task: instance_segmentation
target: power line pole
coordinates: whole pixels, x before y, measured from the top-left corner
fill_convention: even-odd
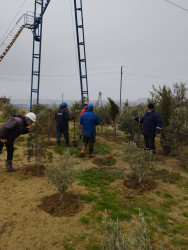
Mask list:
[[[121,66],[121,71],[120,84],[120,111],[121,109],[121,99],[122,85],[122,77],[123,71],[122,73],[123,66]]]

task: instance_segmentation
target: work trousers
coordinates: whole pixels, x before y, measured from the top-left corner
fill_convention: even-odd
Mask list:
[[[5,144],[7,151],[7,160],[8,160],[12,161],[13,157],[14,150],[13,143],[14,142],[10,143],[5,143]],[[0,153],[1,153],[4,146],[4,143],[0,142]]]
[[[155,153],[155,136],[151,137],[153,136],[144,136],[145,146],[145,150],[149,150],[150,151],[155,155],[156,151]]]
[[[57,130],[57,143],[59,144],[61,139],[62,133],[64,137],[64,138],[66,142],[66,145],[69,145],[69,135],[68,130]]]
[[[83,135],[83,147],[84,145],[87,149],[87,145],[89,144],[89,152],[92,153],[93,153],[95,140],[95,137],[84,137]]]

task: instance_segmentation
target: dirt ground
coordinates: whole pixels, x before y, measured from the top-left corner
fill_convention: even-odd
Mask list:
[[[63,198],[62,202],[64,205],[61,211],[61,215],[59,215],[58,208],[59,198],[57,192],[52,187],[48,185],[45,176],[32,176],[28,174],[24,174],[24,170],[28,165],[24,150],[17,149],[14,155],[19,154],[20,157],[14,157],[14,166],[21,168],[15,173],[6,173],[5,168],[5,162],[6,152],[4,151],[1,156],[0,167],[0,250],[35,250],[43,249],[47,250],[64,249],[62,239],[77,235],[81,235],[87,231],[87,234],[92,236],[94,234],[97,239],[101,240],[102,237],[100,231],[97,236],[91,227],[87,228],[81,223],[80,218],[92,210],[92,204],[82,204],[79,198],[79,194],[85,192],[84,187],[74,183]],[[161,157],[160,160],[161,166],[172,170],[181,171],[183,175],[188,178],[188,174],[180,168],[180,162],[173,158],[167,158]],[[93,163],[93,159],[85,158],[77,158],[75,164],[75,169],[83,169],[88,167],[97,166]],[[122,161],[115,162],[119,168],[125,168],[126,173],[126,164]],[[120,142],[118,140],[113,152],[120,152],[121,148]],[[129,187],[124,187],[123,180],[117,183],[122,188],[128,188],[126,192],[130,192]],[[158,188],[162,188],[168,192],[168,184],[163,184]],[[86,249],[80,242],[75,249]],[[177,193],[178,192],[174,187],[173,193],[181,196],[181,192]],[[49,204],[54,204],[56,201],[57,207],[55,208]],[[108,143],[113,144],[114,142],[109,140]],[[185,209],[188,208],[188,204],[185,204]]]

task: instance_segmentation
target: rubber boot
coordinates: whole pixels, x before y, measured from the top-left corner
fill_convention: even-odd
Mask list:
[[[12,165],[12,161],[10,160],[6,160],[6,172],[14,172],[18,170],[17,168],[13,168]]]
[[[85,146],[82,146],[81,151],[82,152],[80,152],[82,157],[83,157],[85,152],[86,148]]]
[[[94,156],[91,151],[90,153],[89,151],[88,158],[93,158]]]
[[[69,140],[66,140],[66,146],[69,147],[73,145],[71,144],[70,144]]]

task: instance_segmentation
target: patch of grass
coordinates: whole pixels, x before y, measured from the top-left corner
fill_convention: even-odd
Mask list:
[[[154,222],[156,227],[157,226],[161,228],[162,229],[168,229],[169,225],[168,219],[174,221],[174,219],[166,214],[162,212],[163,210],[160,208],[153,207],[148,204],[145,202],[141,201],[139,205],[137,200],[136,204],[134,204],[134,206],[137,205],[141,210],[147,217],[146,220],[149,216],[149,219],[151,219],[153,225]]]
[[[188,229],[188,224],[186,223],[182,223],[177,226],[175,228],[176,233],[178,233],[183,236],[187,235]]]
[[[111,149],[109,145],[105,144],[106,143],[95,142],[94,149],[94,154],[107,155],[111,153]]]
[[[113,153],[113,156],[118,157],[122,156],[120,155],[122,154],[115,152],[117,153]]]
[[[108,210],[111,218],[114,219],[125,220],[123,219],[129,220],[133,217],[132,216],[131,212],[129,212],[125,211],[124,205],[125,203],[124,199],[121,198],[117,196],[117,192],[115,191],[108,191],[102,190],[100,194],[100,198],[97,200],[95,208],[100,211]]]
[[[67,250],[74,250],[76,249],[72,247],[67,244],[65,246],[64,244],[64,249]]]
[[[80,235],[72,235],[69,237],[64,237],[63,242],[63,246],[65,250],[72,250],[76,249],[73,247],[77,244],[76,243],[82,242],[86,239],[87,235],[88,234],[84,234]]]
[[[173,199],[174,198],[171,194],[167,193],[164,193],[163,196],[164,198]]]
[[[98,188],[103,188],[109,184],[117,179],[118,179],[122,178],[121,174],[116,171],[111,171],[111,169],[105,168],[99,169],[101,168],[92,168],[78,172],[78,179],[79,179],[81,184],[87,186],[85,187],[95,188],[100,187]]]
[[[104,132],[107,133],[113,133],[113,130],[109,128],[104,127]]]
[[[20,176],[19,179],[19,181],[23,181],[28,180],[28,176]]]
[[[54,148],[54,150],[57,154],[62,155],[68,150],[69,150],[71,155],[76,157],[80,157],[80,149],[81,145],[80,147],[78,146],[76,147],[72,146],[68,147],[64,144],[66,143],[63,143],[59,146],[56,145]]]
[[[19,158],[21,156],[18,154],[14,154],[14,158]]]
[[[188,218],[188,212],[183,212],[183,216],[187,218]]]
[[[175,246],[188,246],[188,240],[183,239],[179,238],[173,238],[171,241],[171,243]],[[182,247],[181,249],[183,249]]]
[[[180,182],[178,183],[178,187],[187,191],[188,193],[188,179],[182,178]]]
[[[155,180],[156,179],[162,179],[163,183],[164,182],[175,184],[182,178],[180,174],[181,173],[176,172],[172,172],[171,170],[171,172],[165,169],[157,169],[154,173]]]
[[[97,196],[91,193],[87,194],[82,194],[80,195],[80,199],[84,201],[89,203],[90,202],[95,201],[99,198]]]
[[[83,224],[88,225],[89,225],[90,221],[89,218],[88,218],[84,216],[80,218],[80,220]]]
[[[161,197],[161,191],[157,190],[156,190],[155,194],[159,197]]]
[[[95,238],[90,238],[88,243],[85,245],[85,249],[88,250],[101,250],[101,243],[99,242],[98,244],[98,240]]]
[[[177,203],[174,199],[174,197],[170,194],[168,193],[164,193],[163,195],[163,199],[164,197],[165,201],[164,200],[161,204],[160,202],[160,207],[166,212],[170,212],[171,210],[171,206],[177,205]]]

